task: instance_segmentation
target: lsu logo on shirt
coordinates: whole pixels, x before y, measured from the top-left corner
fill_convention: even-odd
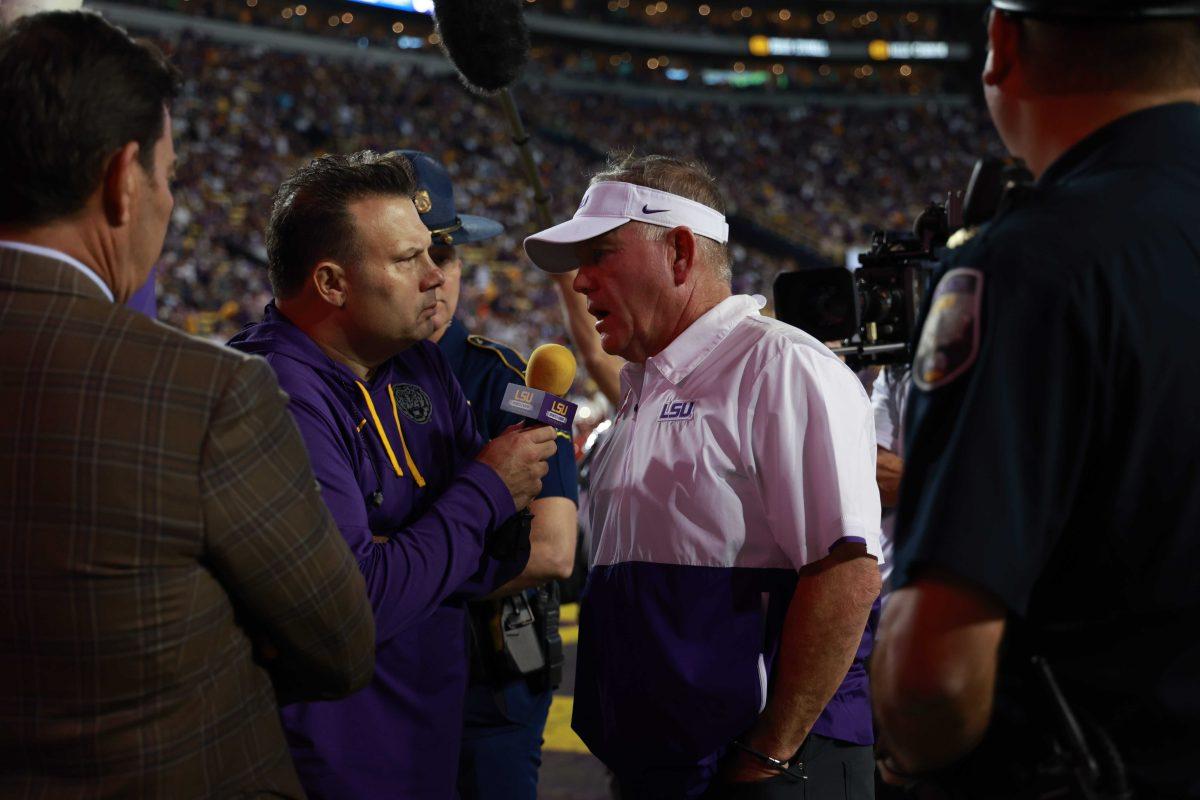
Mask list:
[[[670,401],[663,404],[658,419],[660,421],[679,421],[692,419],[695,405],[695,401]]]

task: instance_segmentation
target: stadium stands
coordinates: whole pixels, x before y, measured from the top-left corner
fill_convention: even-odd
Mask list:
[[[495,102],[470,95],[447,74],[429,75],[410,63],[372,63],[361,59],[266,51],[261,47],[202,38],[185,31],[163,41],[188,78],[175,115],[180,162],[175,215],[160,267],[160,317],[190,330],[222,340],[257,315],[270,297],[262,263],[262,238],[271,197],[282,178],[301,161],[321,152],[408,147],[439,153],[448,164],[469,208],[507,222],[509,233],[483,246],[465,249],[465,262],[478,266],[464,279],[462,310],[474,328],[526,350],[542,341],[564,340],[554,288],[524,260],[519,241],[533,226],[532,199],[520,177],[516,153]],[[971,107],[871,109],[814,106],[762,107],[711,102],[691,104],[545,91],[535,77],[515,89],[561,219],[573,211],[588,172],[610,151],[633,150],[693,155],[707,162],[729,189],[732,214],[810,249],[831,263],[844,263],[847,249],[868,243],[872,229],[907,227],[927,202],[964,185],[975,157],[999,147],[984,113]],[[768,255],[734,227],[735,288],[768,295],[775,273],[800,265],[793,259]]]

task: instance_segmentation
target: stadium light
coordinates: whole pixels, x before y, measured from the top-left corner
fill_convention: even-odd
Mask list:
[[[433,0],[349,0],[352,2],[379,7],[432,15],[434,9]]]

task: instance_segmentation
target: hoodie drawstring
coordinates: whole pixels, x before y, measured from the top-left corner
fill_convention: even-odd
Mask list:
[[[361,382],[356,381],[356,384],[360,390],[366,401],[369,413],[396,475],[402,477],[403,473],[399,465],[398,461],[367,389]]]
[[[394,471],[398,477],[403,477],[403,472],[369,393],[367,389],[363,383],[355,381],[366,402],[371,419],[379,436]],[[403,453],[408,466],[418,487],[424,487],[426,482],[416,466],[407,447],[399,417],[393,389],[389,384],[388,391],[398,432],[400,436]]]
[[[424,487],[426,482],[415,464],[408,449],[404,435],[403,430],[398,414],[398,408],[393,387],[389,384],[388,392],[397,429],[400,435],[402,448],[406,463],[418,487]]]

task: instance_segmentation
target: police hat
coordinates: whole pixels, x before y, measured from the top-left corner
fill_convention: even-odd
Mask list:
[[[398,150],[395,154],[404,156],[412,166],[418,185],[414,200],[421,219],[433,236],[434,244],[458,244],[481,241],[496,236],[505,230],[497,221],[478,216],[456,213],[453,188],[449,174],[442,164],[426,153],[410,150]]]
[[[1056,18],[1127,20],[1200,17],[1200,2],[1172,0],[991,0],[991,5],[998,10],[1039,17]]]

